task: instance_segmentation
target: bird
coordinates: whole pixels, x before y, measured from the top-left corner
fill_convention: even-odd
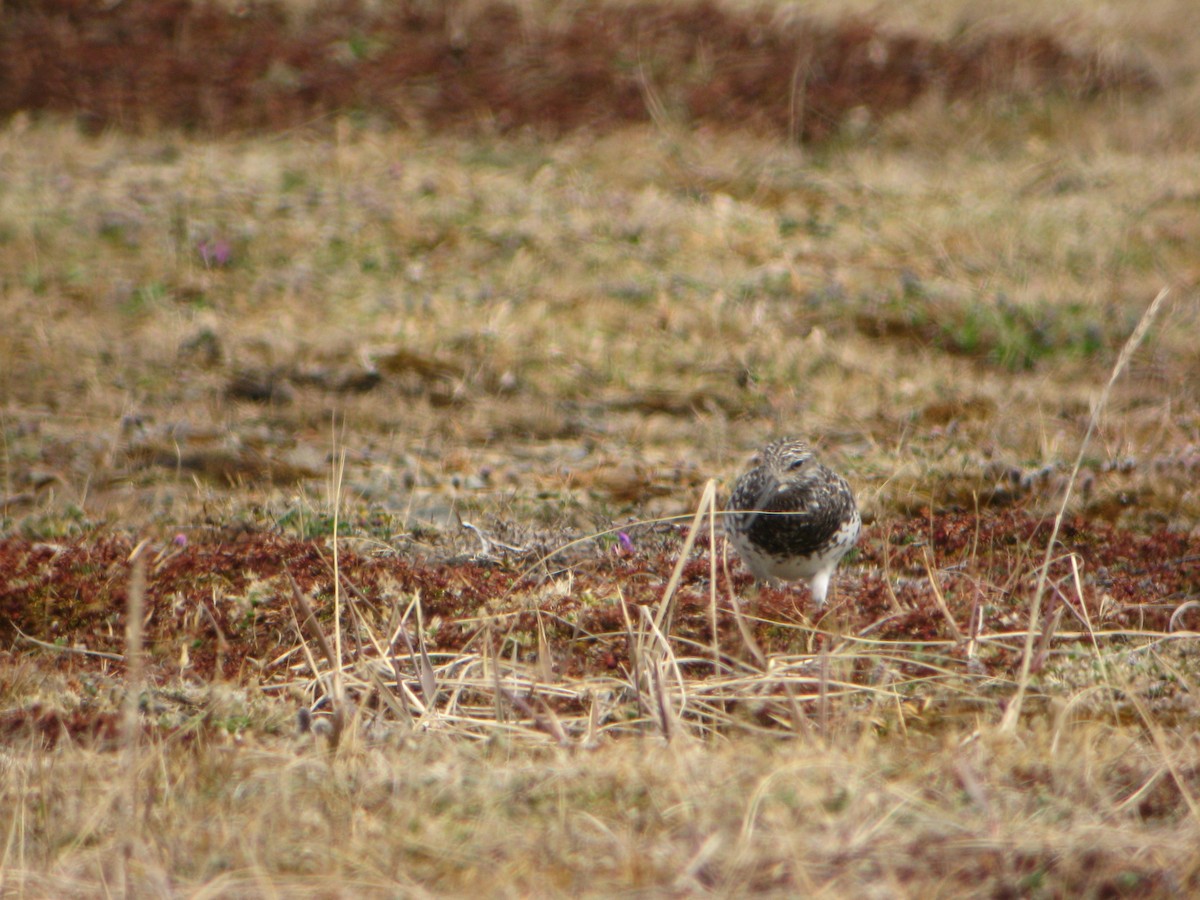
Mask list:
[[[758,451],[749,469],[736,482],[724,516],[725,533],[746,566],[758,580],[771,583],[804,579],[809,585],[815,606],[819,608],[825,604],[830,580],[843,556],[856,544],[861,530],[861,518],[852,490],[844,478],[820,462],[807,442],[796,438],[780,438]]]

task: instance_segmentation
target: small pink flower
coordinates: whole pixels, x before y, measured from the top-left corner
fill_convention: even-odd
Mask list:
[[[217,238],[211,241],[203,240],[198,242],[197,246],[201,259],[207,267],[227,267],[232,260],[232,248],[229,242],[223,238]]]

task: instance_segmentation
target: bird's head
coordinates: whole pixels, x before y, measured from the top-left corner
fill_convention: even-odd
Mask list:
[[[819,478],[817,461],[811,447],[801,439],[786,438],[777,441],[765,447],[755,463],[766,468],[782,488],[801,486],[814,479]]]

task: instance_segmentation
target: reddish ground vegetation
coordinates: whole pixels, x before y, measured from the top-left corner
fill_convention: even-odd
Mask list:
[[[883,31],[863,21],[829,27],[798,19],[785,20],[769,11],[731,11],[711,3],[645,3],[635,8],[584,3],[558,24],[524,20],[516,6],[501,2],[465,6],[408,2],[378,5],[352,0],[324,3],[302,19],[270,3],[251,3],[238,12],[193,0],[133,0],[109,5],[79,0],[15,0],[0,12],[0,116],[24,110],[75,114],[88,127],[150,128],[165,125],[215,132],[293,128],[338,111],[361,111],[396,123],[455,129],[534,127],[552,133],[585,127],[600,130],[651,118],[651,109],[691,124],[758,129],[805,141],[834,134],[849,113],[862,109],[878,119],[937,89],[949,98],[1062,91],[1078,96],[1155,87],[1154,78],[1143,69],[1068,50],[1050,34],[1015,32],[941,41]]]
[[[64,712],[35,703],[31,707],[8,710],[0,713],[0,744],[16,740],[26,742],[32,739],[42,746],[53,747],[62,739],[87,742],[101,747],[110,748],[116,746],[120,735],[120,717],[112,711],[84,710],[80,709],[69,712]]]
[[[426,625],[434,624],[430,649],[454,653],[480,641],[482,619],[492,617],[492,632],[533,648],[540,615],[561,673],[573,675],[609,671],[629,662],[625,617],[617,592],[629,605],[655,605],[662,596],[678,553],[676,541],[646,538],[631,553],[623,549],[601,551],[571,564],[569,587],[563,589],[567,568],[514,562],[471,562],[393,554],[365,556],[344,548],[339,557],[344,603],[378,624],[419,593]],[[272,661],[299,643],[285,573],[292,575],[327,624],[333,609],[333,559],[328,543],[254,532],[236,540],[198,536],[184,547],[166,547],[148,563],[146,633],[153,669],[164,676],[182,672],[203,679],[271,678]],[[953,618],[966,633],[974,610],[983,609],[982,634],[1021,629],[1051,524],[1014,509],[986,515],[952,514],[910,519],[867,533],[857,559],[842,569],[831,619],[850,632],[868,631],[876,638],[922,641],[951,637],[930,581],[931,572]],[[10,537],[0,542],[0,638],[6,645],[29,646],[17,633],[64,648],[58,659],[65,670],[116,669],[124,646],[124,614],[133,542],[125,536],[91,537],[51,544]],[[1064,525],[1062,549],[1078,556],[1088,615],[1097,631],[1126,628],[1166,630],[1172,611],[1200,590],[1200,540],[1168,531],[1145,535],[1076,520]],[[759,617],[754,635],[767,652],[795,652],[796,632],[774,626],[799,623],[813,613],[805,590],[764,588],[752,603]],[[702,552],[685,565],[673,635],[711,645],[710,559]],[[1078,604],[1069,562],[1064,555],[1053,566],[1049,604]],[[717,574],[721,647],[740,646],[723,574]],[[358,639],[354,616],[348,610],[342,628],[351,649]],[[748,595],[751,581],[739,565],[733,575],[739,594]],[[1003,667],[1013,661],[1001,654],[992,663]]]

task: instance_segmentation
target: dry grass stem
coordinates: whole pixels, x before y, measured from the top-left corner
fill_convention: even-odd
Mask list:
[[[1155,297],[1124,344],[1107,382],[1098,399],[1093,403],[1087,426],[1066,485],[1038,573],[1034,594],[1030,607],[1029,622],[1020,672],[1017,679],[1017,691],[1005,712],[1001,725],[1001,731],[1012,733],[1020,716],[1031,673],[1034,634],[1041,615],[1041,608],[1051,561],[1055,552],[1064,516],[1091,437],[1107,405],[1114,385],[1128,364],[1129,360],[1148,332],[1169,294],[1169,290],[1163,287]]]

